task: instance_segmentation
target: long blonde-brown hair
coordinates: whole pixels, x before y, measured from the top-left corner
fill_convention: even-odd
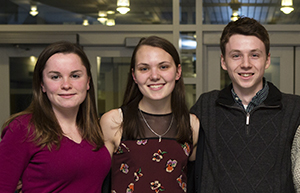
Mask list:
[[[43,71],[48,60],[53,55],[59,53],[73,53],[77,55],[81,58],[82,63],[85,67],[90,80],[89,84],[90,88],[87,92],[86,98],[80,106],[76,119],[76,123],[79,129],[83,139],[85,139],[91,143],[96,148],[93,150],[97,150],[104,144],[103,140],[103,136],[98,119],[95,98],[94,86],[91,73],[90,63],[86,55],[80,46],[66,41],[60,41],[62,42],[57,42],[50,45],[45,48],[40,55],[35,66],[33,77],[33,97],[31,103],[28,108],[23,111],[13,115],[9,119],[2,127],[3,129],[18,116],[26,114],[32,114],[32,116],[28,129],[33,131],[33,140],[37,145],[42,147],[47,146],[50,150],[54,144],[59,148],[60,146],[60,142],[63,136],[63,132],[53,111],[51,103],[48,98],[46,93],[42,93],[41,84],[43,81]],[[33,123],[34,128],[29,126]]]
[[[135,82],[132,77],[131,72],[135,70],[136,60],[136,54],[140,47],[144,45],[160,48],[169,53],[173,60],[177,68],[180,63],[180,58],[178,53],[176,49],[172,43],[165,39],[157,36],[151,36],[146,38],[142,38],[134,50],[131,59],[131,65],[129,70],[126,90],[124,95],[123,102],[122,106],[126,108],[127,113],[124,114],[123,125],[123,136],[127,139],[136,139],[139,137],[143,137],[143,132],[138,125],[139,121],[138,110],[138,105],[143,96]],[[178,132],[176,139],[179,143],[192,142],[192,133],[190,123],[189,111],[186,104],[184,84],[182,77],[176,81],[174,90],[172,91],[171,98],[171,106],[174,117],[177,122],[177,126]]]

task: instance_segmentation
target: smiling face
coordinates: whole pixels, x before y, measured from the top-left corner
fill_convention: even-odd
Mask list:
[[[237,34],[230,36],[228,43],[225,48],[225,56],[221,55],[221,65],[223,69],[227,71],[232,82],[234,90],[240,97],[246,94],[248,95],[249,93],[254,96],[257,92],[263,88],[263,78],[265,70],[269,67],[270,63],[270,54],[266,55],[265,47],[263,43],[260,39],[255,36],[248,36]]]
[[[181,74],[181,68],[180,64],[176,69],[176,66],[171,55],[162,49],[157,47],[147,46],[149,45],[144,45],[140,47],[135,56],[136,60],[135,69],[132,73],[133,78],[142,94],[143,94],[143,99],[158,100],[165,99],[169,101],[171,100],[171,94],[175,86],[175,82],[180,78]]]
[[[71,53],[66,54],[62,53],[58,53],[51,56],[46,63],[45,67],[43,71],[43,76],[42,91],[47,94],[47,96],[51,103],[54,112],[68,110],[74,110],[78,111],[80,104],[85,100],[89,86],[89,78],[86,69],[78,55]]]

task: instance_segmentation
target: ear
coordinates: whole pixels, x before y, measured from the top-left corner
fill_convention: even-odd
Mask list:
[[[92,77],[89,77],[87,83],[87,90],[91,89],[90,88],[90,78]]]
[[[221,66],[223,70],[227,71],[227,67],[224,56],[221,54]]]
[[[135,82],[136,83],[137,83],[136,78],[134,73],[134,69],[132,67],[131,71],[133,79]]]
[[[178,64],[177,69],[176,76],[176,80],[179,80],[181,76],[182,71],[181,64]]]
[[[270,52],[267,56],[266,60],[265,69],[268,69],[271,63],[271,59]]]
[[[41,84],[41,88],[43,93],[47,93],[46,92],[45,88],[42,82]]]

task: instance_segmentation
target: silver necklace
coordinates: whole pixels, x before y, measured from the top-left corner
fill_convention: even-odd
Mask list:
[[[153,130],[148,123],[140,109],[139,108],[140,115],[141,113],[142,118],[146,125],[152,133],[159,137],[159,142],[161,142],[161,138],[168,133],[172,125],[174,117],[173,113],[172,116],[172,118],[170,124],[168,128],[164,133],[160,135]]]

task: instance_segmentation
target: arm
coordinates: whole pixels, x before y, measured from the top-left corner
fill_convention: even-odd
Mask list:
[[[112,158],[113,152],[115,152],[116,151],[119,145],[121,140],[122,132],[120,127],[122,120],[120,113],[118,109],[113,109],[102,116],[100,120],[100,124],[103,132],[105,145],[110,153]],[[111,191],[111,170],[106,177],[103,183],[102,190],[103,193],[110,193]]]
[[[292,166],[293,179],[296,191],[300,191],[300,126],[299,126],[296,132],[292,146],[291,154]]]
[[[3,130],[2,136],[2,140],[0,143],[0,188],[1,192],[13,192],[17,189],[18,182],[22,174],[29,162],[31,156],[29,148],[34,144],[26,141],[27,131],[27,124],[22,124],[19,120],[15,120]]]
[[[194,114],[190,114],[190,123],[193,135],[193,150],[191,155],[189,159],[189,161],[194,161],[196,158],[197,145],[198,141],[199,131],[200,123],[198,119]]]
[[[122,135],[122,131],[120,127],[121,123],[122,123],[122,119],[120,115],[120,113],[118,109],[114,109],[106,113],[101,117],[100,122],[101,127],[103,132],[104,137],[104,141],[105,145],[109,151],[111,155],[116,151],[120,143]]]
[[[196,155],[198,140],[199,130],[200,124],[198,119],[194,114],[190,114],[190,121],[191,127],[193,134],[193,150],[188,162],[187,169],[187,174],[188,182],[187,187],[188,193],[194,193],[195,191],[195,163]]]

